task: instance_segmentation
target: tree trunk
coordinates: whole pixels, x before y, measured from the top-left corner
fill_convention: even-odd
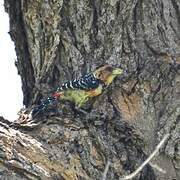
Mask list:
[[[9,121],[0,118],[0,179],[64,179],[68,180],[83,179],[100,179],[108,161],[111,163],[105,178],[114,180],[135,170],[147,157],[153,151],[155,146],[166,132],[171,134],[169,138],[158,157],[151,162],[166,170],[165,175],[148,165],[133,179],[150,180],[165,180],[180,179],[180,123],[179,96],[180,78],[179,74],[180,52],[180,10],[180,4],[178,0],[97,0],[74,0],[70,1],[54,0],[45,1],[33,0],[5,0],[5,8],[10,17],[10,35],[15,44],[17,56],[16,65],[22,80],[22,88],[24,96],[24,104],[28,108],[37,103],[53,89],[64,81],[91,71],[97,67],[106,63],[125,69],[126,73],[120,77],[101,95],[90,104],[92,113],[96,114],[95,118],[76,117],[71,109],[60,116],[42,117],[39,121],[39,125],[32,128],[11,125]]]

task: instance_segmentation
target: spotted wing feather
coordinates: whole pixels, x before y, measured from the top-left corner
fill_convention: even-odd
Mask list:
[[[99,85],[99,80],[95,78],[93,74],[92,73],[88,73],[90,74],[87,74],[83,76],[79,79],[75,79],[71,81],[68,81],[61,85],[62,86],[58,88],[57,91],[64,91],[70,89],[76,89],[87,90],[91,90],[97,88]]]

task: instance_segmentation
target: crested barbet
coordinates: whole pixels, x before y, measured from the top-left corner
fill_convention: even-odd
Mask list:
[[[59,87],[57,89],[52,95],[53,96],[49,97],[33,108],[31,112],[31,117],[33,118],[39,114],[44,114],[42,113],[48,111],[48,107],[52,104],[58,99],[59,100],[66,100],[70,101],[74,103],[76,108],[80,108],[81,107],[92,97],[94,97],[100,95],[106,87],[112,83],[115,77],[123,73],[123,70],[119,68],[115,68],[111,65],[105,65],[92,72],[87,74],[78,79],[71,80],[66,82]]]

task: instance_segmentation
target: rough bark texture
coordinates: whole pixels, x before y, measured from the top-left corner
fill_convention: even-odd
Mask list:
[[[141,164],[165,133],[170,133],[171,135],[161,153],[154,161],[168,173],[164,175],[148,166],[134,179],[165,180],[180,179],[180,122],[179,96],[180,78],[179,74],[180,52],[180,4],[178,0],[74,0],[5,0],[5,7],[10,17],[10,34],[15,44],[17,55],[17,67],[22,79],[22,87],[24,95],[24,104],[28,107],[37,102],[51,90],[64,81],[93,70],[98,66],[107,63],[123,67],[128,73],[117,79],[115,83],[102,95],[95,99],[92,103],[92,111],[97,116],[92,119],[74,116],[73,111],[64,112],[58,117],[43,118],[39,120],[40,125],[32,129],[11,126],[7,120],[0,118],[0,179],[100,179],[108,159],[112,163],[107,175],[107,179],[116,179],[131,172]]]

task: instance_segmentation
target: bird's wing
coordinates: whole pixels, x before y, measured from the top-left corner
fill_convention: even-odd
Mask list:
[[[71,89],[89,90],[91,90],[97,88],[99,85],[99,80],[95,78],[96,77],[92,74],[94,73],[90,73],[88,74],[87,74],[83,76],[79,79],[75,79],[71,81],[68,81],[61,85],[57,90],[58,91],[63,91]]]

